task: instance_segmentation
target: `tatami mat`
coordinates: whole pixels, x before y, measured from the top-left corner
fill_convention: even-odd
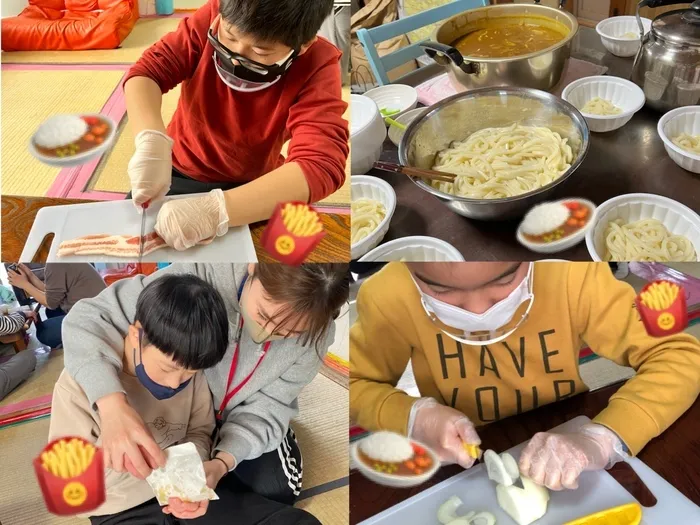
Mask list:
[[[312,514],[324,525],[345,525],[349,523],[349,486],[345,486],[329,492],[299,502],[296,506],[303,509]]]
[[[103,160],[93,175],[90,189],[107,192],[128,193],[130,187],[127,172],[128,164],[135,150],[134,136],[129,125],[128,118],[124,118],[119,136],[111,151]],[[168,125],[176,109],[179,98],[180,86],[164,95],[161,109],[164,121]]]
[[[118,49],[106,50],[74,51],[47,51],[25,52],[3,52],[0,57],[2,63],[30,63],[63,64],[71,63],[92,64],[130,63],[136,62],[144,51],[164,35],[175,30],[182,19],[177,16],[172,18],[143,18],[138,20],[133,30]]]
[[[206,4],[207,0],[174,0],[174,8],[177,10],[195,10],[202,6]]]
[[[320,374],[303,391],[299,399],[300,412],[293,424],[304,454],[304,490],[346,477],[348,473],[347,435],[348,391]],[[46,511],[40,491],[35,479],[31,462],[46,443],[50,419],[42,419],[0,430],[0,465],[0,517],[3,525],[62,525],[75,524],[86,525],[88,521],[75,518],[65,519],[51,515]],[[347,524],[348,494],[347,487],[311,497],[298,505],[316,515],[323,524]],[[46,382],[55,380],[58,376],[52,371],[40,374],[34,387],[37,396],[46,393]],[[32,386],[30,382],[19,389]],[[63,359],[54,359],[58,364]]]
[[[63,350],[54,350],[45,358],[38,355],[37,362],[37,366],[33,374],[0,402],[0,407],[2,407],[52,394],[55,383],[64,367]],[[2,447],[0,447],[0,452],[2,452]]]
[[[120,71],[102,71],[98,73],[84,70],[48,71],[26,70],[2,71],[2,111],[1,115],[2,137],[2,193],[29,196],[44,196],[61,169],[44,165],[32,157],[28,149],[29,140],[40,124],[48,117],[60,113],[99,112],[112,94],[124,73]]]
[[[348,390],[320,374],[302,392],[299,399],[300,413],[292,424],[302,451],[304,464],[302,491],[316,486],[346,477],[348,473],[348,427],[349,395]]]

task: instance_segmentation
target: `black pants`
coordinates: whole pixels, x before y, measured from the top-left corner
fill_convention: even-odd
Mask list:
[[[228,525],[321,525],[320,521],[306,511],[273,501],[251,492],[234,492],[226,487],[222,488],[220,484],[216,491],[220,499],[215,501],[210,501],[206,514],[199,518],[191,520],[179,519],[163,513],[162,509],[155,498],[140,505],[117,514],[107,516],[91,517],[90,521],[92,525]]]
[[[225,191],[238,186],[240,184],[227,182],[225,183],[208,183],[195,180],[181,173],[173,167],[172,172],[172,178],[171,187],[167,195],[183,195],[201,193],[207,193],[215,189],[221,189]],[[128,192],[126,199],[128,200],[132,198],[132,193]]]
[[[155,499],[136,507],[115,515],[90,518],[93,525],[115,525],[122,524],[147,525],[178,525],[186,523],[207,524],[231,523],[231,516],[236,516],[235,525],[294,525],[321,525],[317,519],[303,510],[291,507],[298,497],[302,486],[303,460],[294,433],[290,428],[279,448],[255,459],[241,462],[236,469],[223,477],[216,488],[216,492],[220,500],[210,502],[206,515],[196,520],[179,520],[164,514]]]

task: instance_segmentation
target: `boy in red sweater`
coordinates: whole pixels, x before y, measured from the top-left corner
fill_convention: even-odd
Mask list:
[[[268,219],[278,201],[316,202],[337,190],[344,183],[349,134],[347,123],[342,117],[347,107],[341,95],[340,50],[315,34],[333,10],[333,0],[211,0],[150,48],[130,70],[124,84],[129,121],[135,136],[136,151],[128,166],[134,203],[137,207],[168,194],[208,193],[200,197],[166,202],[159,213],[155,229],[171,247],[182,250],[226,232],[229,226],[237,226]],[[162,95],[182,83],[178,107],[166,130],[161,114]],[[291,138],[287,159],[281,156],[282,145]]]

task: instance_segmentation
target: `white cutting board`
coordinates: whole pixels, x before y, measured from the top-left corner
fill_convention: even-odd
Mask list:
[[[438,525],[437,512],[440,505],[453,495],[457,495],[464,503],[457,513],[462,515],[469,511],[488,511],[496,516],[496,525],[517,525],[499,506],[496,497],[495,484],[489,480],[483,463],[475,467],[453,477],[361,523],[360,525]],[[584,472],[579,481],[579,488],[574,491],[550,491],[550,499],[547,513],[532,525],[559,525],[592,513],[636,501],[631,494],[606,472]],[[650,508],[643,508],[643,525],[700,525],[700,508],[694,504],[636,457],[627,461],[657,499],[657,504]],[[553,430],[570,431],[589,421],[588,417],[580,416]],[[517,460],[525,443],[508,450]]]
[[[46,235],[54,234],[47,262],[126,262],[130,259],[111,256],[79,255],[58,258],[56,254],[61,242],[90,234],[140,235],[141,227],[141,217],[131,200],[114,201],[47,207],[43,208],[37,213],[33,226],[27,239],[19,262],[31,262]],[[196,246],[181,252],[169,247],[163,248],[143,257],[143,262],[220,262],[233,263],[258,262],[249,227],[244,226],[229,229],[226,235],[219,237],[208,245]],[[172,196],[152,205],[147,211],[146,233],[153,232],[158,212],[166,200],[190,197],[193,195]]]

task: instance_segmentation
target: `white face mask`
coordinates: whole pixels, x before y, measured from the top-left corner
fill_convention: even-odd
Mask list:
[[[476,314],[439,300],[425,293],[419,289],[422,305],[427,314],[433,321],[438,320],[448,326],[464,332],[463,338],[451,333],[441,330],[454,340],[470,345],[484,345],[493,344],[503,340],[517,330],[527,318],[534,301],[534,295],[532,291],[533,273],[533,263],[529,263],[527,275],[517,287],[504,299],[494,305],[482,314]],[[527,309],[515,327],[507,331],[502,328],[510,323],[519,307],[526,301],[530,301]],[[488,340],[483,332],[489,332]]]

